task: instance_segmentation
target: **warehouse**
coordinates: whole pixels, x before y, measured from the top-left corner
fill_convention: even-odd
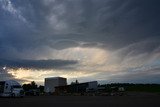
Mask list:
[[[45,78],[45,84],[44,82],[45,87],[44,85],[44,91],[47,93],[51,93],[55,92],[55,87],[58,86],[63,86],[67,85],[67,79],[62,77],[52,77],[48,78]]]

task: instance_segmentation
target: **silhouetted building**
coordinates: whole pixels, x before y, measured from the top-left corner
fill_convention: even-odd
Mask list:
[[[92,82],[88,82],[82,83],[74,84],[63,86],[59,86],[55,87],[55,92],[58,93],[79,93],[90,92],[97,91],[98,87],[98,82],[96,81],[90,81]]]
[[[53,77],[49,78],[45,78],[45,82],[44,91],[47,93],[51,93],[55,92],[55,87],[59,86],[63,86],[67,85],[67,79],[66,78],[58,77]]]

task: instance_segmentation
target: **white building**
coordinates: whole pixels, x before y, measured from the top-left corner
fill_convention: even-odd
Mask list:
[[[88,82],[88,88],[91,89],[97,90],[98,88],[98,82],[96,81],[90,81],[92,82]]]
[[[89,91],[94,91],[98,90],[98,82],[96,81],[90,81],[92,82],[87,82],[88,86],[86,89],[87,93]]]
[[[44,85],[44,91],[48,93],[48,92],[52,92],[50,93],[55,92],[55,87],[58,86],[63,86],[67,85],[67,79],[66,78],[58,77],[52,77],[48,78],[45,78],[45,85],[44,83],[45,87]]]

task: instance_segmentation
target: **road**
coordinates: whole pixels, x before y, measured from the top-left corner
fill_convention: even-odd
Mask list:
[[[23,98],[0,98],[0,106],[3,107],[66,107],[64,106],[69,107],[160,107],[160,95],[129,95],[127,96],[27,96]]]

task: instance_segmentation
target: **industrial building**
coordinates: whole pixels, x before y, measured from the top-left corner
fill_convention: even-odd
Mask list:
[[[44,91],[47,93],[51,93],[55,92],[55,87],[60,86],[66,86],[67,84],[67,79],[66,78],[58,77],[51,77],[49,78],[45,78],[45,84],[44,82],[45,87],[44,85]]]
[[[94,92],[98,90],[98,82],[96,81],[92,81],[90,82],[80,83],[74,84],[63,86],[56,86],[55,88],[55,92],[58,93],[81,93],[90,92]]]

